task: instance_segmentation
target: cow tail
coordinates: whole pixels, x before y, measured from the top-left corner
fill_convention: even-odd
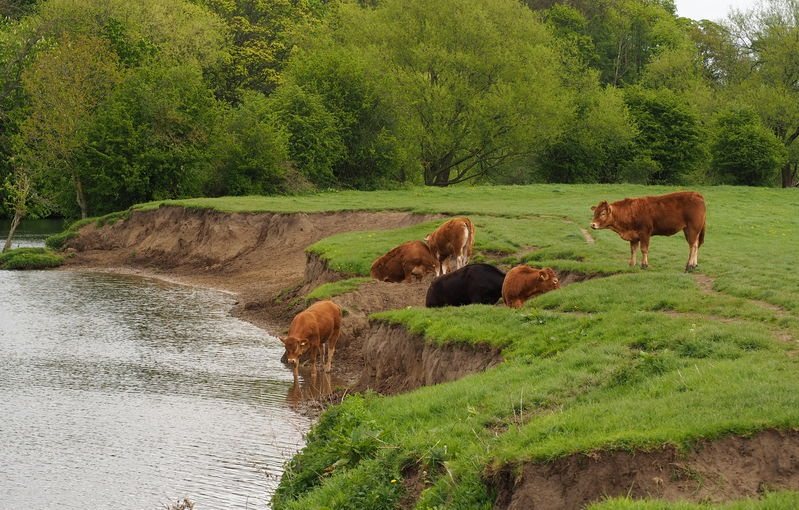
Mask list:
[[[474,240],[474,236],[475,230],[473,222],[468,218],[466,218],[466,223],[469,236],[468,243],[468,250],[469,256],[473,252]]]
[[[699,234],[698,242],[698,246],[702,246],[704,242],[705,232],[705,224],[703,224],[702,228]]]

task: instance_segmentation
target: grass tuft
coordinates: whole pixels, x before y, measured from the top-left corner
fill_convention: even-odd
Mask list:
[[[43,269],[57,267],[63,264],[64,257],[46,248],[17,248],[0,253],[0,269],[13,270],[20,270]]]

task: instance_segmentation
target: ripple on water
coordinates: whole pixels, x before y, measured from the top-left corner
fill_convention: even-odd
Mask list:
[[[230,297],[221,293],[128,276],[93,273],[0,271],[0,440],[4,446],[0,450],[0,509],[32,508],[109,508],[154,509],[187,496],[201,508],[266,508],[287,459],[302,446],[302,436],[310,423],[291,409],[292,373],[281,364],[282,344],[255,327],[229,316]]]

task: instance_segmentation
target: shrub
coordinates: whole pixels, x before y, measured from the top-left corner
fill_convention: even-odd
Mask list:
[[[16,270],[25,269],[39,269],[50,268],[60,266],[65,258],[46,248],[18,248],[1,253],[0,256],[0,269]]]

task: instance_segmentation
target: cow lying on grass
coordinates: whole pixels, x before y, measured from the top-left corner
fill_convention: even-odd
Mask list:
[[[331,300],[323,300],[315,303],[295,316],[292,321],[286,338],[281,338],[286,350],[286,359],[293,367],[295,380],[297,378],[300,358],[304,353],[310,350],[312,376],[316,375],[316,362],[317,354],[321,352],[325,372],[330,372],[336,344],[340,333],[341,319],[341,308]],[[325,365],[324,345],[326,346],[327,360]]]
[[[435,279],[428,289],[426,297],[426,307],[459,306],[476,303],[487,304],[495,304],[501,297],[505,273],[495,267],[488,264],[477,263],[469,265]]]
[[[689,245],[689,257],[685,268],[686,272],[696,269],[698,262],[698,249],[704,243],[706,211],[704,199],[701,194],[694,192],[677,192],[664,195],[627,199],[610,203],[604,201],[591,208],[594,212],[591,229],[611,229],[623,239],[630,242],[631,255],[629,261],[630,266],[636,265],[636,251],[640,245],[642,256],[641,268],[647,268],[650,237],[654,235],[670,236],[682,230]]]
[[[526,265],[520,265],[513,268],[506,274],[502,288],[502,296],[506,305],[513,308],[520,308],[528,299],[552,290],[560,288],[558,277],[551,268],[536,269]]]
[[[421,280],[425,275],[437,272],[438,263],[425,243],[419,240],[406,242],[394,248],[374,261],[371,267],[370,273],[372,277],[380,281],[393,282],[406,282],[414,280]]]
[[[424,237],[433,256],[439,264],[439,269],[436,273],[437,276],[453,271],[465,266],[472,254],[474,242],[474,226],[469,218],[459,217],[446,221],[430,234]]]

